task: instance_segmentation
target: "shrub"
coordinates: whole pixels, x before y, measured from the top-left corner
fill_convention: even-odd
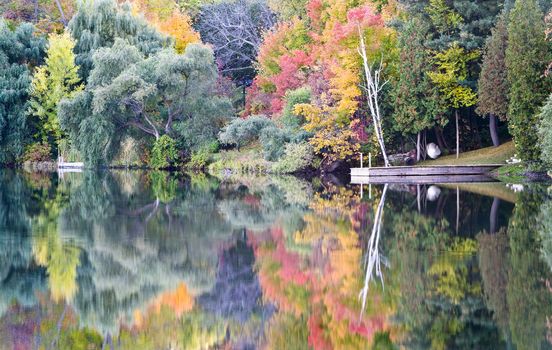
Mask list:
[[[285,173],[294,173],[307,168],[312,165],[314,156],[312,147],[308,142],[303,142],[298,144],[290,143],[285,146],[285,152],[283,156],[279,161],[274,164],[272,168],[272,172],[284,174]]]
[[[260,141],[262,145],[264,158],[269,161],[275,161],[279,159],[283,155],[286,142],[289,142],[289,132],[283,129],[279,128],[275,126],[271,126],[263,129],[260,136]]]
[[[190,160],[187,165],[188,168],[195,170],[203,170],[208,164],[210,157],[211,152],[210,152],[208,148],[203,148],[199,150],[192,153]]]
[[[178,158],[178,152],[176,146],[176,141],[167,135],[163,135],[158,139],[155,142],[152,149],[150,159],[150,166],[155,169],[160,169],[167,168],[175,164]]]
[[[538,117],[539,121],[539,134],[541,154],[540,157],[543,162],[548,166],[552,166],[552,93],[548,98],[548,100]]]
[[[231,121],[222,131],[219,135],[219,139],[221,143],[232,145],[236,145],[238,148],[245,145],[249,144],[258,139],[263,129],[270,126],[275,126],[274,122],[267,117],[258,115],[259,116],[251,116],[245,119],[241,118],[237,118]]]
[[[38,142],[32,144],[27,147],[22,157],[22,162],[47,162],[52,161],[51,148],[49,144],[45,142]]]
[[[311,89],[308,87],[303,87],[293,90],[287,91],[284,98],[285,100],[285,106],[282,113],[281,121],[284,126],[296,129],[300,128],[303,123],[304,125],[304,117],[296,114],[294,112],[295,105],[300,104],[307,104],[311,102]]]

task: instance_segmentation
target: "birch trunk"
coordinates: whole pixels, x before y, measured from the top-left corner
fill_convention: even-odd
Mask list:
[[[383,156],[385,167],[389,167],[390,165],[385,148],[379,105],[378,96],[387,81],[380,85],[380,80],[382,68],[382,63],[380,60],[380,66],[372,72],[371,66],[369,66],[365,42],[359,25],[358,29],[360,40],[360,46],[358,51],[363,61],[363,65],[366,82],[365,90],[367,95],[367,101],[374,127],[377,139]]]
[[[496,115],[490,113],[489,118],[489,126],[490,134],[492,139],[493,145],[494,146],[496,147],[500,145],[500,142],[498,134],[497,123],[497,119]]]

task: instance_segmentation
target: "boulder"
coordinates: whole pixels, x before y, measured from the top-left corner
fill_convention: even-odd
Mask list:
[[[434,143],[431,143],[427,145],[427,155],[433,159],[437,159],[441,154],[441,150],[440,150],[439,146]]]

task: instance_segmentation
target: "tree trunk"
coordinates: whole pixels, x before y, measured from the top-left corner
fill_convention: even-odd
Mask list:
[[[67,26],[67,22],[63,9],[59,0],[55,0],[57,6],[60,13],[60,18],[64,26]]]
[[[456,157],[458,160],[459,156],[459,114],[457,108],[455,111],[456,133]]]
[[[490,133],[492,140],[494,146],[496,147],[500,145],[497,126],[497,119],[495,115],[490,113],[489,118],[489,127]]]
[[[496,197],[494,197],[490,213],[490,231],[489,229],[490,234],[493,234],[497,232],[498,212],[498,211],[500,204],[500,199]]]
[[[417,136],[416,153],[416,162],[419,162],[421,158],[421,132],[418,132]]]

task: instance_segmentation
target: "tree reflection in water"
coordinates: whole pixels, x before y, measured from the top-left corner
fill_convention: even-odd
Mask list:
[[[551,316],[552,203],[542,187],[526,186],[523,193],[496,192],[497,184],[463,191],[457,207],[456,188],[396,185],[374,186],[374,200],[360,200],[353,188],[324,182],[277,178],[216,179],[205,176],[181,176],[160,172],[112,172],[68,174],[61,181],[55,174],[0,173],[0,339],[4,348],[109,349],[288,348],[292,349],[425,348],[444,349],[501,348],[549,348]],[[458,235],[454,226],[460,209]]]

